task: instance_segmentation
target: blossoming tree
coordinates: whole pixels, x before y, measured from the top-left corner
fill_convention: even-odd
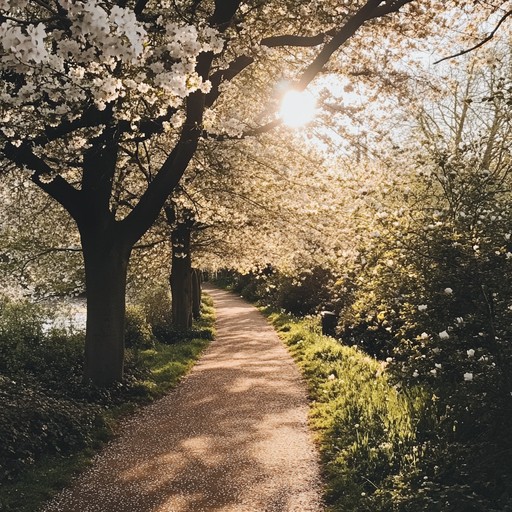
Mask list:
[[[1,0],[0,5],[0,149],[3,159],[27,170],[27,177],[64,207],[78,225],[84,255],[88,309],[85,355],[85,379],[102,386],[123,379],[123,337],[126,272],[131,249],[156,219],[168,195],[175,189],[196,151],[200,138],[212,136],[205,131],[216,104],[224,102],[235,107],[244,104],[244,88],[230,88],[229,83],[250,85],[250,69],[261,72],[260,80],[274,80],[276,74],[264,72],[270,51],[285,72],[279,75],[288,77],[297,88],[303,89],[326,67],[333,55],[365,26],[366,36],[376,38],[397,26],[405,35],[425,30],[419,25],[420,13],[427,20],[446,9],[475,2],[419,2],[412,0],[364,0],[348,3],[307,1],[289,2],[225,0],[176,2],[91,0]],[[249,126],[234,114],[217,125],[216,139],[268,130],[280,122],[271,116]],[[165,141],[165,157],[156,169],[145,164],[142,157],[149,139]],[[129,210],[116,200],[120,183],[129,184],[137,172],[144,187],[133,187],[136,205]],[[503,2],[485,2],[480,6],[494,12]],[[406,6],[407,17],[393,15]]]

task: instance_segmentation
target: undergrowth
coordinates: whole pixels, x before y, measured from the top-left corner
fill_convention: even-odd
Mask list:
[[[120,420],[140,407],[160,397],[174,387],[189,369],[214,335],[214,312],[211,299],[203,297],[202,318],[195,323],[194,330],[201,333],[201,337],[191,338],[148,337],[148,324],[137,310],[127,323],[132,347],[126,351],[126,377],[123,383],[107,389],[85,386],[81,381],[83,353],[83,334],[73,334],[55,330],[45,331],[42,311],[27,304],[17,304],[4,301],[0,313],[0,456],[0,511],[5,512],[34,512],[57,491],[69,483],[72,477],[89,465],[92,457],[115,433]]]
[[[386,511],[394,510],[390,494],[396,482],[402,478],[403,474],[413,470],[422,452],[416,438],[417,428],[424,428],[429,419],[428,399],[420,389],[412,389],[406,394],[397,390],[388,380],[385,371],[385,365],[367,356],[359,349],[342,345],[333,338],[322,336],[316,319],[308,318],[300,320],[282,313],[270,313],[269,317],[302,370],[307,382],[311,399],[310,423],[315,433],[323,459],[325,478],[327,488],[326,497],[330,510],[338,512]]]

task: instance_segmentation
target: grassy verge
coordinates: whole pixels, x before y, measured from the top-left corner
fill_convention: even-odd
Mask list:
[[[343,346],[335,340],[321,335],[316,319],[297,319],[285,314],[266,312],[303,372],[308,384],[311,401],[310,423],[315,433],[323,460],[324,474],[327,487],[326,496],[330,510],[339,512],[388,511],[394,510],[392,493],[394,485],[399,485],[404,473],[414,469],[420,452],[416,439],[416,434],[419,424],[426,417],[426,397],[417,389],[407,395],[398,391],[388,381],[384,365],[370,358],[356,348]]]
[[[203,298],[202,318],[193,325],[196,332],[201,333],[201,337],[192,339],[184,338],[174,343],[166,343],[156,342],[152,348],[127,351],[127,366],[131,367],[130,383],[125,389],[117,390],[110,395],[93,395],[86,400],[67,397],[59,401],[45,391],[40,393],[43,398],[27,404],[32,408],[42,406],[47,417],[38,411],[36,417],[30,416],[31,428],[47,428],[62,429],[62,436],[70,436],[71,429],[62,427],[51,415],[46,404],[56,403],[60,407],[75,407],[77,411],[94,409],[93,421],[80,443],[66,450],[52,449],[53,453],[48,453],[48,449],[12,477],[2,481],[0,489],[0,511],[5,512],[34,512],[57,491],[70,483],[71,479],[90,465],[93,456],[101,449],[105,442],[112,438],[120,421],[141,406],[162,396],[177,385],[182,377],[186,374],[214,335],[214,311],[211,299],[207,296]],[[20,396],[25,400],[25,396],[40,392],[32,382],[25,386],[26,394],[8,395],[8,390],[0,389],[0,394],[5,393],[15,407]],[[20,382],[6,379],[8,386],[20,386]],[[8,413],[4,415],[0,413],[0,421],[10,421]],[[30,437],[31,432],[22,432],[25,438]],[[10,428],[5,430],[10,433],[14,430]],[[47,421],[48,417],[52,420],[51,424]]]
[[[144,385],[151,394],[158,397],[175,387],[180,380],[191,368],[201,353],[215,335],[214,325],[215,321],[215,314],[211,297],[203,296],[202,315],[200,319],[194,322],[193,331],[201,337],[193,338],[183,338],[180,343],[167,344],[157,343],[154,348],[141,351],[140,356],[144,364],[150,371],[150,378],[144,381]]]

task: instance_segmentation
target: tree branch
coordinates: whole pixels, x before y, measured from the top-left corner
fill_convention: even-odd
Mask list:
[[[254,58],[242,54],[231,62],[227,69],[219,70],[214,73],[210,76],[210,80],[212,87],[205,99],[205,106],[208,107],[212,106],[220,94],[219,87],[222,82],[231,80],[246,68],[254,62]]]
[[[142,195],[138,203],[121,223],[128,239],[135,243],[153,223],[158,216],[160,211],[168,196],[178,184],[196,150],[202,132],[201,128],[205,105],[205,94],[198,90],[188,96],[186,102],[186,117],[179,140],[146,190]],[[213,52],[206,52],[199,55],[196,69],[199,75],[203,78],[207,77],[214,57]]]
[[[261,44],[270,48],[274,48],[286,46],[303,47],[309,47],[318,46],[325,43],[329,37],[335,37],[342,32],[346,31],[346,37],[338,42],[331,44],[334,48],[329,54],[326,49],[325,56],[325,64],[334,51],[338,48],[367,20],[381,17],[397,11],[402,7],[414,0],[399,0],[381,5],[382,0],[374,0],[369,2],[349,20],[341,30],[337,32],[334,28],[322,33],[312,36],[285,35],[273,36],[262,39]],[[224,81],[229,81],[254,62],[254,58],[246,55],[241,55],[231,62],[228,68],[224,70],[219,70],[210,77],[212,88],[206,99],[206,106],[210,107],[219,96],[219,86]],[[353,25],[355,19],[357,25],[353,31],[349,33],[351,21]]]
[[[328,38],[336,35],[336,29],[332,29],[325,32],[312,36],[284,35],[270,37],[262,39],[261,44],[268,47],[296,46],[301,47],[309,47],[318,46],[326,42]],[[398,0],[398,1],[387,3],[378,7],[374,8],[373,13],[366,18],[366,20],[378,18],[397,11],[412,0]]]
[[[491,31],[489,35],[475,45],[467,49],[461,51],[457,53],[440,59],[434,62],[434,65],[450,59],[459,57],[466,54],[471,52],[481,47],[491,40],[508,17],[512,15],[512,10],[511,10],[504,14],[497,24],[495,28]]]
[[[392,13],[397,11],[412,0],[402,0],[381,6],[382,0],[368,0],[366,4],[357,11],[334,35],[331,40],[327,42],[317,56],[303,72],[301,77],[296,83],[296,87],[300,90],[305,89],[309,84],[323,68],[334,52],[338,50],[366,21]]]
[[[284,35],[268,37],[261,40],[261,45],[273,48],[277,47],[288,46],[308,47],[317,46],[325,43],[327,38],[335,34],[335,30],[330,30],[330,31],[312,36]]]
[[[95,107],[91,106],[78,118],[72,121],[64,120],[58,126],[54,127],[49,126],[45,127],[44,135],[41,135],[32,140],[33,145],[43,146],[50,142],[51,142],[82,128],[93,127],[106,123],[111,118],[112,114],[108,109],[100,111]]]
[[[47,193],[62,205],[71,215],[76,221],[82,213],[82,202],[81,193],[67,182],[62,176],[56,174],[52,168],[42,159],[34,154],[29,144],[24,142],[19,148],[8,142],[4,147],[2,151],[5,157],[21,167],[27,167],[32,171],[31,180],[40,188]],[[49,177],[49,182],[41,178],[45,175]]]
[[[387,2],[385,4],[380,6],[376,8],[371,16],[366,19],[371,19],[380,18],[389,14],[397,12],[408,3],[412,3],[410,2],[414,0],[397,0],[393,1]]]
[[[229,26],[232,19],[239,7],[241,0],[215,0],[215,8],[214,12],[209,21],[210,26],[217,28],[220,32],[224,32]]]
[[[168,241],[167,237],[165,238],[161,238],[161,239],[143,244],[138,244],[133,247],[133,250],[143,250],[150,249],[162,244],[167,243],[168,243]]]
[[[137,0],[136,4],[134,8],[134,12],[137,18],[142,14],[148,2],[148,0]]]

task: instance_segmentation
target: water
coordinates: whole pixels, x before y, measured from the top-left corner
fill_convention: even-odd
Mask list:
[[[44,326],[44,330],[48,331],[53,328],[62,329],[75,332],[80,331],[84,331],[86,326],[86,299],[66,298],[64,299],[54,299],[44,302],[43,305],[49,312],[49,317]]]

